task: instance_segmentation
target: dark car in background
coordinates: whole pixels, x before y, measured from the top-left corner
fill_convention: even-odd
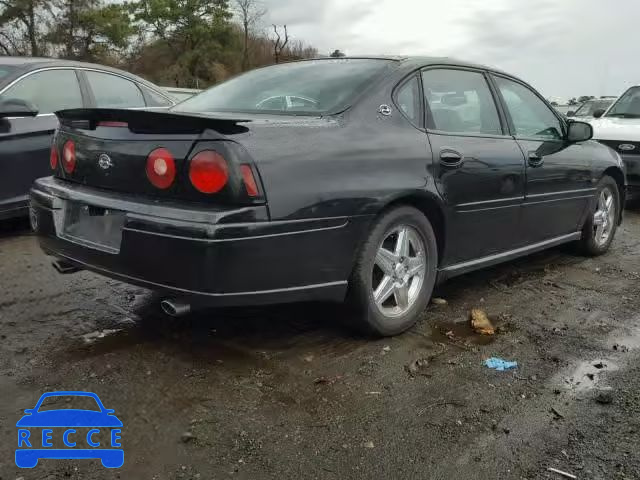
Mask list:
[[[603,115],[601,114],[608,109],[611,104],[615,101],[615,98],[603,98],[601,99],[594,99],[586,101],[576,109],[568,111],[567,116],[582,120],[586,120]]]
[[[99,65],[43,58],[15,57],[0,57],[0,220],[27,214],[29,189],[34,180],[50,173],[49,158],[52,134],[59,124],[54,112],[61,109],[98,107],[127,108],[144,108],[149,107],[166,108],[176,103],[170,96],[158,87],[138,77],[119,70]]]
[[[620,221],[626,186],[620,155],[593,140],[590,124],[563,119],[533,88],[511,75],[486,67],[440,58],[345,58],[302,61],[256,69],[212,88],[164,112],[112,109],[77,109],[58,112],[61,124],[52,147],[52,176],[36,180],[31,192],[33,223],[44,251],[55,256],[59,272],[86,269],[163,292],[163,310],[176,316],[194,307],[317,300],[349,302],[351,321],[375,335],[395,335],[409,328],[425,309],[437,281],[571,241],[588,256],[607,252]]]

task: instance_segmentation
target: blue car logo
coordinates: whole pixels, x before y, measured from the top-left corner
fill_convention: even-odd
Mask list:
[[[25,415],[17,422],[18,432],[18,447],[15,452],[15,464],[21,468],[34,468],[40,459],[100,459],[105,468],[120,468],[124,462],[124,452],[120,444],[122,423],[114,414],[114,410],[105,408],[96,393],[76,391],[47,392],[41,396],[34,408],[25,410]],[[48,399],[59,402],[63,401],[70,402],[78,399],[90,402],[91,409],[62,408],[46,410],[42,407],[43,402]]]

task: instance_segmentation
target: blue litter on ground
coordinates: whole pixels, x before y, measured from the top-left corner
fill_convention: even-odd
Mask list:
[[[516,361],[508,361],[497,357],[493,357],[488,359],[484,362],[487,367],[499,371],[503,371],[515,368],[517,368],[518,364]]]

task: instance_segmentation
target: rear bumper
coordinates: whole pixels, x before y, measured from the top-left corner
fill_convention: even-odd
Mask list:
[[[45,252],[78,266],[129,283],[161,291],[167,295],[213,305],[250,305],[308,300],[342,301],[344,296],[357,245],[368,217],[268,221],[266,206],[255,206],[237,209],[186,208],[177,205],[161,206],[154,202],[70,184],[51,178],[37,180],[31,192],[31,203],[37,223],[37,232],[41,246]],[[127,212],[118,253],[111,253],[86,246],[61,237],[61,213],[70,201]]]

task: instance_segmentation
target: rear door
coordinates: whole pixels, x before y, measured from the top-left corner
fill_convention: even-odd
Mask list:
[[[449,226],[447,230],[447,250],[442,264],[448,266],[509,250],[522,243],[519,229],[521,204],[524,198],[524,157],[515,140],[509,135],[496,103],[486,74],[479,70],[445,67],[435,67],[422,71],[422,80],[427,108],[427,130],[434,156],[437,187],[449,208]]]
[[[57,68],[27,73],[0,92],[0,99],[18,99],[30,102],[36,106],[39,112],[36,117],[12,118],[0,119],[0,216],[10,216],[12,210],[17,208],[24,209],[28,201],[28,192],[33,181],[37,178],[50,175],[49,156],[52,135],[58,124],[54,111],[69,108],[81,108],[84,103],[76,73],[73,69]],[[14,213],[22,213],[18,209]]]
[[[504,105],[510,127],[527,160],[526,171],[526,188],[523,215],[523,233],[530,244],[574,233],[579,229],[578,223],[595,191],[595,187],[591,181],[591,161],[580,143],[568,143],[565,138],[565,124],[553,110],[536,92],[526,85],[506,77],[494,75],[493,79]]]

